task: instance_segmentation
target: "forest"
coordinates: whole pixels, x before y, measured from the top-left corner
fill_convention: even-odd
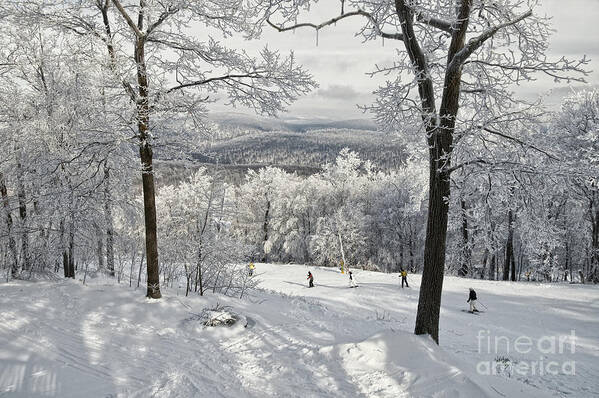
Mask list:
[[[550,21],[527,10],[525,2],[505,1],[493,6],[480,1],[441,2],[430,10],[399,0],[394,8],[367,2],[350,2],[358,9],[346,12],[341,1],[341,16],[315,25],[293,25],[309,2],[259,2],[250,8],[245,2],[183,2],[98,0],[82,2],[58,1],[1,2],[0,57],[0,190],[2,205],[0,228],[0,265],[5,279],[63,276],[69,278],[105,273],[128,285],[146,286],[148,298],[161,298],[160,287],[185,282],[187,292],[216,292],[241,296],[252,284],[244,268],[249,261],[292,262],[337,267],[343,259],[349,267],[394,272],[403,267],[424,275],[416,334],[428,333],[436,340],[441,287],[438,282],[447,273],[478,279],[589,282],[599,283],[599,139],[599,93],[591,89],[572,93],[555,112],[538,103],[513,98],[510,87],[532,79],[535,73],[551,76],[556,82],[584,82],[588,60],[545,59]],[[224,37],[236,34],[252,40],[268,27],[284,33],[295,28],[321,29],[343,18],[366,17],[359,33],[365,40],[381,37],[400,42],[408,51],[388,68],[376,67],[372,74],[397,75],[377,90],[377,102],[365,108],[381,127],[380,132],[353,132],[348,129],[285,133],[239,132],[231,140],[215,139],[230,136],[205,118],[213,95],[224,95],[232,106],[243,106],[272,117],[317,86],[309,72],[290,55],[266,47],[257,55],[229,48],[210,35],[201,40],[188,27],[192,22]],[[230,178],[228,165],[252,165],[240,178]],[[185,169],[185,177],[171,178],[174,166]],[[453,26],[437,17],[457,18]],[[308,167],[307,172],[295,173],[292,167]],[[515,58],[503,57],[507,47]]]

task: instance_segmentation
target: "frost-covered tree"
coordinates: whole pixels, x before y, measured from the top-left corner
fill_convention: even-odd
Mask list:
[[[27,17],[41,19],[86,40],[92,39],[91,48],[104,55],[105,70],[130,101],[129,115],[123,115],[135,133],[141,161],[145,222],[147,274],[147,297],[160,298],[155,187],[153,169],[153,151],[156,143],[169,143],[169,137],[159,133],[166,131],[166,122],[172,123],[173,115],[185,115],[184,120],[201,129],[205,103],[209,102],[211,93],[225,93],[231,104],[242,104],[264,114],[273,115],[315,86],[313,80],[294,60],[294,55],[284,56],[265,47],[257,57],[250,57],[246,52],[225,47],[208,31],[225,37],[237,32],[251,39],[257,33],[256,24],[260,22],[260,10],[249,3],[241,0],[204,2],[140,0],[89,0],[81,2],[61,1],[54,2],[34,1],[16,5],[15,9]]]
[[[246,176],[245,183],[241,185],[236,194],[236,200],[239,210],[236,216],[236,222],[238,229],[238,234],[242,234],[244,241],[255,245],[260,248],[260,261],[267,261],[271,252],[278,252],[278,248],[282,243],[279,234],[274,233],[273,226],[278,221],[273,221],[279,214],[284,205],[280,199],[286,195],[293,187],[292,177],[280,168],[272,167],[266,167],[257,171],[249,170]]]
[[[183,276],[186,282],[186,295],[193,291],[197,292],[201,295],[210,290],[227,294],[241,294],[252,283],[244,276],[247,274],[246,261],[249,255],[248,247],[234,239],[227,226],[222,224],[223,216],[228,219],[232,217],[230,205],[224,206],[224,202],[229,200],[226,196],[226,187],[207,173],[206,169],[200,168],[189,179],[175,186],[167,186],[160,189],[157,198],[158,214],[163,221],[158,225],[161,234],[160,249],[164,259],[163,275],[166,282],[176,280]],[[225,210],[229,214],[222,214]]]
[[[564,58],[554,61],[546,58],[550,30],[549,18],[533,13],[537,0],[507,0],[490,2],[481,0],[447,0],[424,2],[412,0],[378,1],[341,0],[339,15],[326,21],[314,23],[297,21],[314,1],[304,0],[295,2],[277,1],[263,2],[271,15],[270,24],[281,32],[304,27],[320,30],[342,19],[353,17],[363,18],[364,23],[358,32],[366,41],[382,38],[400,41],[404,50],[395,54],[393,65],[378,68],[374,73],[393,75],[377,92],[378,98],[373,106],[368,108],[374,112],[379,123],[389,130],[402,131],[405,126],[417,125],[429,151],[429,199],[423,275],[415,330],[415,334],[429,334],[438,342],[439,314],[444,273],[451,173],[468,165],[485,162],[478,158],[453,159],[453,153],[464,135],[510,137],[497,127],[518,119],[522,103],[512,94],[511,85],[533,79],[535,73],[547,74],[557,81],[572,79],[572,71],[581,72],[586,60],[572,62]]]
[[[238,211],[234,215],[233,229],[238,238],[257,247],[261,253],[267,254],[269,261],[290,261],[332,266],[337,266],[343,258],[349,267],[358,267],[391,271],[399,265],[416,268],[421,255],[420,234],[422,230],[422,217],[426,180],[416,162],[409,162],[399,171],[387,173],[373,170],[369,162],[363,161],[357,153],[343,149],[335,161],[326,165],[321,172],[307,177],[303,177],[270,167],[248,172],[246,180],[238,189],[235,200]],[[405,252],[406,264],[396,262],[396,255],[402,257]]]
[[[60,249],[65,276],[74,277],[75,265],[74,256],[76,235],[86,237],[77,227],[78,222],[99,200],[96,190],[102,183],[101,169],[108,155],[115,147],[113,136],[98,138],[99,133],[104,131],[99,117],[101,104],[94,92],[97,69],[94,64],[89,62],[82,48],[86,44],[41,26],[20,25],[21,20],[14,16],[2,26],[3,47],[9,50],[4,61],[12,67],[1,77],[0,100],[2,107],[0,131],[7,150],[2,166],[4,185],[8,189],[4,202],[8,216],[11,209],[11,192],[18,209],[21,270],[35,272],[52,268],[56,259],[56,249]],[[11,230],[9,241],[13,241],[15,237]]]
[[[589,267],[586,278],[599,283],[599,154],[599,92],[594,91],[583,91],[566,98],[561,109],[550,129],[550,135],[551,141],[561,157],[560,168],[568,173],[569,177],[568,182],[572,188],[572,193],[586,210],[586,220],[590,227]]]

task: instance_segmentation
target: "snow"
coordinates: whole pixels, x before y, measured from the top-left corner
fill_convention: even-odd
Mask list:
[[[599,388],[599,289],[595,286],[499,282],[445,277],[439,347],[427,337],[412,335],[421,278],[417,275],[408,275],[411,288],[401,289],[398,275],[354,270],[359,288],[348,289],[348,277],[335,269],[290,265],[255,264],[261,288],[242,300],[216,295],[182,297],[177,289],[163,289],[164,298],[157,301],[145,299],[142,292],[104,279],[92,279],[87,286],[73,280],[32,282],[16,281],[0,284],[0,397],[390,397],[597,397]],[[507,371],[498,375],[483,375],[476,370],[479,363],[503,358],[514,363],[575,361],[575,375],[521,374]],[[535,344],[544,337],[568,336],[575,330],[575,353],[567,339],[562,352],[540,352]],[[473,287],[488,310],[477,316],[461,311],[467,308],[468,287]],[[238,320],[231,326],[205,327],[200,314],[235,316]],[[529,336],[535,345],[530,353],[520,354],[513,349],[518,336]],[[497,350],[485,343],[487,338],[505,337],[510,347],[502,341]],[[305,280],[308,269],[314,274],[316,288],[307,288]]]

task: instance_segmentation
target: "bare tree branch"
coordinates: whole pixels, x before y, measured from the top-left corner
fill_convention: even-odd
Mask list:
[[[483,159],[471,159],[473,160],[466,161],[450,168],[444,171],[445,173],[449,174],[471,164],[489,164],[489,162]]]
[[[452,33],[453,29],[452,24],[446,21],[437,18],[431,17],[426,16],[421,13],[417,12],[415,15],[417,21],[428,25],[436,28],[440,30],[448,33]]]
[[[165,93],[169,93],[185,88],[192,87],[206,84],[217,81],[223,81],[232,80],[240,78],[249,78],[256,79],[265,78],[258,72],[255,72],[247,74],[229,74],[221,76],[209,78],[204,80],[200,80],[192,82],[182,84],[169,88]]]
[[[430,75],[428,63],[425,55],[418,41],[413,24],[413,11],[405,4],[405,0],[395,0],[395,8],[402,27],[404,45],[411,61],[414,65],[415,73],[417,77],[419,94],[422,104],[422,118],[427,128],[427,133],[430,133],[430,129],[435,127],[437,123],[435,95],[432,79]],[[430,119],[434,117],[434,120]]]
[[[475,38],[470,39],[463,49],[462,49],[455,54],[448,66],[448,70],[453,70],[459,68],[467,59],[470,55],[484,44],[488,39],[492,37],[501,29],[515,24],[532,15],[532,10],[530,10],[525,13],[511,20],[504,23],[488,29]]]
[[[116,52],[114,47],[110,23],[108,16],[109,0],[106,0],[103,5],[99,2],[96,4],[102,15],[105,33],[106,37],[103,37],[94,30],[90,30],[105,43],[109,54],[111,71],[116,75],[117,73],[117,65]],[[135,102],[137,98],[136,92],[135,91],[131,84],[124,79],[121,79],[121,83],[129,95],[131,101]]]
[[[386,33],[381,31],[377,22],[371,14],[362,10],[357,10],[347,13],[343,13],[340,15],[317,25],[312,23],[301,23],[286,27],[276,25],[268,19],[265,21],[273,28],[280,32],[284,32],[298,28],[307,27],[313,28],[317,31],[338,21],[348,17],[357,16],[362,16],[367,18],[373,25],[377,34],[381,36],[381,37],[398,40],[403,40],[403,35],[400,33]]]
[[[488,127],[478,126],[478,128],[485,131],[497,136],[513,141],[517,143],[523,147],[527,147],[531,149],[535,150],[541,153],[554,160],[560,161],[560,159],[544,150],[539,148],[534,145],[525,142],[519,139],[500,132],[495,130]]]
[[[127,23],[131,28],[134,32],[137,37],[140,38],[144,37],[144,33],[141,31],[128,14],[122,5],[121,6],[120,0],[112,0],[114,4]]]
[[[150,35],[150,33],[160,26],[166,19],[179,11],[179,8],[174,7],[174,8],[167,6],[166,10],[162,13],[156,21],[149,26],[147,30],[146,35]]]

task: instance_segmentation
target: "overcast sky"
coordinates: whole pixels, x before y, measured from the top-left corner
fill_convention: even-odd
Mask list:
[[[260,41],[242,43],[248,52],[255,54],[265,45],[287,52],[293,50],[299,63],[303,64],[314,77],[320,87],[310,94],[298,100],[283,117],[346,119],[371,117],[357,109],[356,104],[370,104],[373,100],[372,92],[382,80],[369,78],[365,73],[372,70],[375,63],[390,64],[397,48],[403,49],[403,44],[392,40],[381,41],[364,43],[354,35],[363,22],[359,17],[352,17],[320,30],[317,47],[315,30],[309,28],[297,29],[294,33],[288,32],[280,33],[267,27]],[[590,85],[599,85],[599,0],[543,0],[541,7],[534,11],[538,14],[545,13],[553,18],[553,26],[556,30],[551,40],[549,57],[554,58],[565,56],[574,59],[586,54],[592,60],[588,68],[594,71],[587,79]],[[518,94],[529,98],[555,89],[548,102],[557,107],[562,96],[572,90],[566,84],[554,84],[550,79],[541,78],[516,89]],[[311,12],[313,22],[321,22],[338,15],[338,1],[326,0]],[[211,108],[216,111],[231,110],[220,102]],[[250,113],[238,107],[236,112]]]

